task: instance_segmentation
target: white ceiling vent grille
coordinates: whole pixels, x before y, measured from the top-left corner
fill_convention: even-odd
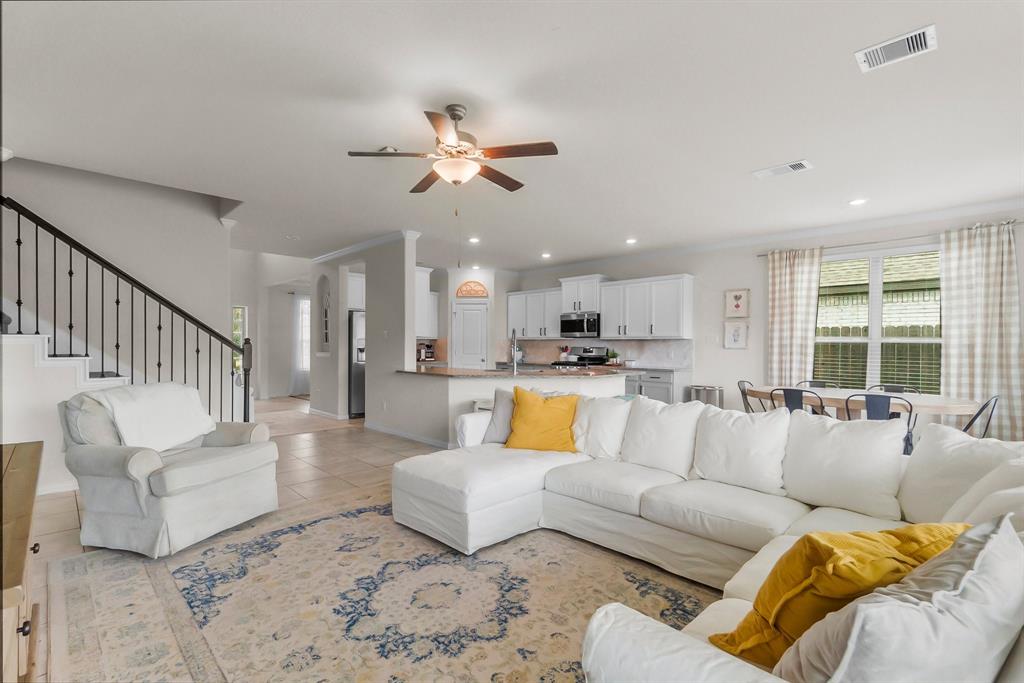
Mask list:
[[[805,159],[758,170],[753,172],[754,177],[760,179],[768,177],[783,175],[806,171],[814,167]]]
[[[930,25],[857,52],[855,52],[855,58],[862,72],[867,72],[937,49],[936,25]]]

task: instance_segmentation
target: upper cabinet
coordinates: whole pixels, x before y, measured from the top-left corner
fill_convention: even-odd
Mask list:
[[[528,339],[560,338],[560,321],[562,294],[560,289],[550,289],[510,293],[507,298],[508,306],[508,334],[510,338],[514,329],[517,338]]]
[[[430,278],[431,268],[417,267],[415,283],[415,329],[417,338],[437,339],[438,333],[439,299],[437,294],[430,291]]]
[[[605,339],[692,339],[692,298],[693,278],[688,274],[636,280],[608,282],[601,285],[601,337]]]
[[[364,273],[348,273],[347,309],[365,309],[366,280]]]
[[[608,278],[603,275],[589,275],[561,279],[562,289],[562,313],[589,312],[596,312],[600,310],[601,283]]]

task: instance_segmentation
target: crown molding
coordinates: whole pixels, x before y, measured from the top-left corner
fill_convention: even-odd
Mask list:
[[[344,248],[323,254],[312,259],[313,263],[322,263],[355,254],[377,246],[400,240],[415,239],[419,237],[420,233],[413,231],[395,231]],[[416,236],[410,238],[407,233],[411,234]]]

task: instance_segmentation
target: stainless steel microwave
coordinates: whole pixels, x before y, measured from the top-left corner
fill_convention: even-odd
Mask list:
[[[577,312],[575,313],[563,313],[560,317],[560,336],[566,338],[600,337],[600,315],[596,312]]]

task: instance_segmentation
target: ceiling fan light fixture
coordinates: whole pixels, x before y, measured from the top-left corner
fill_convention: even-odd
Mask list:
[[[479,163],[471,160],[459,157],[453,157],[451,158],[441,159],[433,163],[433,170],[443,179],[447,182],[453,185],[459,185],[470,180],[478,174],[481,167]]]

